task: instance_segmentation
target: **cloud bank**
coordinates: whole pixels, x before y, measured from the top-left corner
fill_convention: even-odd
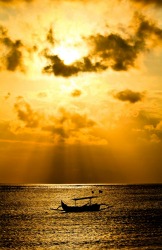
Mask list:
[[[22,123],[14,130],[18,133],[24,131],[32,132],[35,130],[36,133],[37,129],[42,136],[44,132],[49,133],[49,137],[55,144],[60,143],[71,144],[82,143],[84,140],[84,143],[98,143],[102,141],[102,139],[97,137],[93,135],[92,130],[97,124],[93,119],[89,118],[87,114],[82,114],[78,112],[70,112],[64,108],[59,108],[57,114],[53,115],[44,115],[42,111],[34,110],[28,102],[26,102],[22,96],[18,96],[14,106],[14,108],[18,119]]]
[[[18,70],[22,72],[26,72],[26,53],[33,55],[37,49],[37,57],[43,58],[46,62],[40,72],[48,74],[53,74],[57,77],[62,77],[67,78],[72,76],[76,76],[81,73],[90,73],[92,72],[99,73],[110,68],[116,71],[127,71],[136,66],[136,62],[140,55],[151,51],[154,47],[162,45],[162,29],[158,27],[158,25],[151,20],[147,20],[145,16],[136,13],[131,24],[123,34],[119,33],[114,33],[102,34],[98,33],[90,36],[82,38],[84,43],[86,43],[89,49],[88,54],[75,62],[67,65],[56,53],[53,54],[51,49],[55,49],[61,41],[57,41],[51,26],[45,34],[45,39],[40,45],[40,40],[36,45],[33,41],[33,45],[30,49],[20,38],[15,40],[10,38],[7,31],[4,27],[0,26],[0,43],[2,47],[1,57],[3,62],[1,66],[0,71],[4,70],[13,71]]]

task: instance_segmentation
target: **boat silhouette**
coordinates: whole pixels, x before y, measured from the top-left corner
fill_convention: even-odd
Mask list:
[[[71,200],[74,200],[75,204],[74,206],[70,206],[66,204],[61,200],[61,204],[57,209],[61,211],[68,212],[86,212],[99,211],[104,209],[107,208],[107,205],[105,204],[92,203],[91,199],[99,197],[97,196],[87,196],[89,197],[75,198]],[[89,200],[86,204],[79,206],[77,205],[77,201],[79,200]],[[106,207],[101,209],[102,208],[100,207],[103,205]],[[58,209],[61,208],[62,208],[62,210]]]

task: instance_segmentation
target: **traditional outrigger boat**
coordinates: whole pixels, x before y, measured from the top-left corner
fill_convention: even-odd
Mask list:
[[[61,206],[60,206],[56,209],[60,209],[58,208],[62,207],[62,210],[60,211],[69,212],[84,212],[95,211],[104,210],[102,209],[104,208],[100,209],[102,205],[105,205],[106,207],[103,209],[107,208],[107,206],[106,204],[99,204],[95,203],[93,205],[91,201],[93,197],[94,198],[95,198],[98,196],[90,196],[86,197],[78,198],[71,199],[75,201],[75,206],[69,206],[66,204],[61,200]],[[83,205],[79,206],[76,203],[76,201],[80,200],[88,199],[89,201],[89,202]]]

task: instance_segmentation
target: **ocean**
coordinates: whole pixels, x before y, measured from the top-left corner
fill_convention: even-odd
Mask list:
[[[130,249],[151,250],[162,249],[162,184],[150,185],[143,185],[17,185],[0,185],[0,250],[43,250],[47,249],[52,250],[91,249],[95,250],[106,249],[114,250],[119,249]],[[91,200],[97,203],[103,203],[108,205],[106,209],[99,211],[89,212],[67,213],[55,209],[60,205],[61,200],[70,205],[74,205],[73,198],[92,196],[98,196]],[[85,200],[79,200],[78,205],[84,204]]]

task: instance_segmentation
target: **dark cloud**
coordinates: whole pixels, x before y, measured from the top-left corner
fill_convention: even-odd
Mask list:
[[[4,4],[12,4],[13,2],[13,4],[17,3],[21,3],[24,2],[29,3],[33,1],[34,0],[0,0],[0,5],[1,3]]]
[[[5,47],[6,51],[7,51],[5,55],[2,52],[2,58],[1,60],[3,61],[4,65],[5,68],[10,71],[14,71],[18,69],[21,71],[24,71],[23,60],[23,56],[21,50],[23,48],[23,44],[22,44],[21,40],[12,41],[7,34],[7,30],[5,28],[1,27],[0,28],[0,44]]]
[[[0,70],[17,71],[17,70],[22,72],[25,73],[27,68],[26,68],[25,64],[25,60],[27,56],[31,61],[32,56],[36,51],[37,53],[38,48],[36,45],[30,46],[27,45],[23,43],[20,39],[14,40],[9,37],[8,32],[6,28],[2,26],[0,26],[0,44],[1,48],[0,55],[1,65]]]
[[[6,57],[6,62],[7,70],[11,71],[15,71],[19,66],[22,71],[23,71],[22,54],[22,53],[19,49],[22,45],[20,41],[17,41],[12,44],[12,48],[10,45],[10,50],[7,56]]]
[[[151,21],[147,20],[143,15],[136,14],[133,20],[133,25],[132,25],[129,34],[129,29],[125,37],[116,33],[112,33],[105,35],[97,34],[83,39],[90,45],[90,50],[88,55],[73,63],[67,66],[61,58],[55,54],[51,54],[49,48],[45,48],[40,54],[44,56],[47,60],[46,64],[42,71],[44,73],[54,74],[56,76],[69,77],[78,75],[79,73],[94,72],[100,72],[111,68],[116,71],[127,71],[132,67],[136,67],[136,61],[141,53],[147,52],[155,46],[162,44],[162,30],[156,24]],[[2,52],[4,47],[5,54],[1,53],[1,61],[2,63],[1,70],[4,69],[11,71],[19,70],[20,71],[25,72],[24,59],[25,61],[24,52],[25,50],[29,54],[35,53],[35,51],[39,49],[34,44],[32,48],[25,46],[21,40],[14,40],[9,37],[7,31],[4,27],[0,27],[0,43],[2,46]],[[47,42],[51,45],[55,45],[55,41],[52,28],[50,28],[46,34],[45,42]]]
[[[71,96],[75,97],[79,97],[80,96],[82,92],[80,90],[76,89],[71,93]]]
[[[122,91],[121,91],[113,95],[114,97],[114,98],[118,99],[122,101],[129,101],[131,103],[135,103],[139,101],[143,101],[142,100],[144,96],[144,93],[139,92],[135,92],[131,90],[127,89]]]
[[[146,20],[142,15],[138,15],[138,13],[135,17],[135,21],[136,19],[138,23],[139,21],[139,25],[135,35],[135,37],[137,40],[136,45],[140,44],[144,44],[146,48],[146,44],[147,40],[152,40],[152,36],[153,36],[157,39],[156,40],[162,43],[162,29],[158,28],[154,22]]]
[[[47,34],[47,41],[52,45],[54,45],[55,42],[53,33],[53,29],[51,28],[50,28]]]
[[[55,76],[59,76],[68,77],[75,75],[76,75],[80,72],[97,72],[105,69],[105,66],[104,66],[100,63],[99,62],[93,63],[91,61],[88,57],[84,57],[81,61],[78,61],[70,65],[68,65],[64,64],[64,61],[60,59],[58,55],[46,55],[47,60],[48,58],[49,64],[43,68],[43,73],[54,73]]]
[[[152,48],[157,45],[162,44],[162,30],[156,24],[151,21],[147,20],[144,16],[137,14],[134,16],[133,23],[134,28],[133,33],[131,28],[131,34],[127,33],[127,38],[123,37],[119,34],[113,33],[106,35],[97,34],[84,39],[90,44],[91,50],[88,56],[84,57],[79,61],[74,62],[73,64],[69,65],[64,64],[64,61],[60,59],[58,55],[51,55],[48,51],[44,50],[44,55],[48,61],[47,65],[44,67],[43,72],[46,73],[54,73],[55,76],[59,76],[68,77],[75,75],[82,72],[99,72],[108,69],[109,67],[116,71],[126,71],[135,66],[136,60],[141,53],[148,52]],[[50,28],[49,37],[49,41],[53,38],[52,31]]]
[[[136,60],[140,53],[146,52],[150,50],[153,46],[157,45],[162,42],[162,29],[156,26],[153,22],[146,20],[144,16],[136,14],[134,18],[134,23],[136,24],[136,28],[134,28],[134,34],[127,35],[127,38],[123,38],[120,34],[116,34],[112,33],[108,35],[103,35],[99,34],[92,36],[87,39],[89,41],[92,48],[92,52],[91,55],[96,56],[100,59],[100,63],[105,66],[105,69],[110,67],[116,71],[128,70],[130,67],[134,67]]]
[[[148,5],[152,4],[150,5],[156,5],[157,7],[161,7],[162,5],[162,0],[139,0],[141,1],[137,0],[129,0],[131,1],[138,4]]]
[[[76,74],[80,71],[79,70],[76,66],[72,65],[65,65],[63,61],[56,55],[52,55],[54,56],[48,56],[47,58],[49,59],[50,63],[50,64],[44,67],[43,72],[44,73],[53,73],[57,76],[61,76],[68,77],[72,75]]]
[[[40,120],[42,118],[42,114],[38,113],[40,112],[35,111],[31,108],[30,104],[29,104],[23,99],[24,98],[20,96],[16,98],[18,99],[17,100],[14,106],[15,109],[17,113],[18,118],[25,124],[25,127],[31,128],[35,128],[39,126]]]
[[[107,36],[104,36],[99,34],[95,36],[91,36],[90,41],[91,39],[92,44],[94,47],[94,51],[93,53],[100,57],[104,62],[107,67],[111,67],[115,70],[118,71],[123,70],[127,70],[130,66],[134,66],[134,62],[139,52],[138,48],[135,48],[135,46],[131,44],[129,40],[127,40],[123,39],[120,35],[116,34],[111,34]]]

